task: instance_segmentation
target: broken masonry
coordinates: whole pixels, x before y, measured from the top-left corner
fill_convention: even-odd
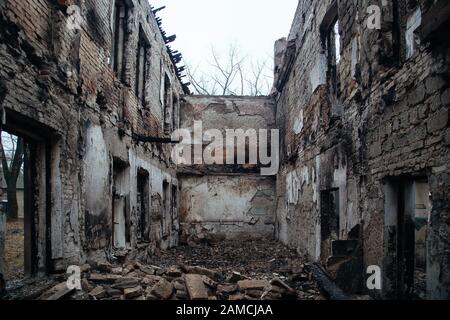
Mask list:
[[[380,11],[380,31],[367,24],[370,9],[350,1],[300,1],[289,35],[275,43],[274,87],[270,96],[258,97],[192,95],[186,82],[181,54],[170,47],[176,37],[165,33],[157,10],[144,1],[131,0],[70,2],[80,7],[80,28],[71,28],[68,1],[0,1],[0,92],[1,130],[25,139],[23,178],[23,276],[56,275],[66,272],[68,266],[111,262],[123,268],[122,274],[132,273],[127,261],[150,263],[158,253],[188,245],[195,248],[225,241],[262,241],[276,239],[315,265],[329,288],[337,284],[339,295],[356,294],[379,299],[448,299],[450,295],[449,249],[449,109],[449,41],[445,36],[449,21],[449,1],[401,0],[386,3]],[[261,163],[254,164],[246,154],[244,164],[208,163],[177,164],[170,159],[175,142],[171,134],[181,128],[194,128],[195,121],[201,121],[206,130],[280,130],[279,170],[263,176]],[[119,297],[163,299],[182,285],[158,274],[142,275],[149,268],[132,268],[146,283],[129,279],[118,281],[118,274],[94,275],[92,283],[85,283],[92,299]],[[286,297],[288,290],[263,292],[259,287],[233,293],[233,298]],[[382,290],[372,290],[366,286],[367,271],[375,266],[381,269]],[[224,147],[213,150],[216,159],[231,159],[231,151]],[[209,152],[207,140],[193,138],[194,148]],[[59,298],[74,294],[57,287],[48,297]],[[194,277],[191,294],[205,295],[203,288]],[[10,283],[4,271],[8,261],[0,260],[0,277]],[[190,290],[177,290],[179,300],[187,297]],[[220,283],[222,292],[233,291],[228,283]],[[10,241],[1,233],[6,251],[11,249]],[[251,147],[245,140],[245,151]]]

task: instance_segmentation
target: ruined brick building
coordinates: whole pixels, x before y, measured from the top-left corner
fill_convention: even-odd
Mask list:
[[[177,180],[175,167],[169,160],[168,146],[139,142],[139,136],[165,138],[178,124],[180,97],[187,90],[179,80],[179,71],[175,64],[179,58],[178,53],[169,51],[165,44],[171,40],[160,31],[158,23],[147,1],[1,1],[1,59],[2,105],[5,121],[2,128],[24,137],[26,141],[25,180],[29,192],[27,202],[29,214],[25,218],[25,251],[26,269],[28,273],[59,270],[71,263],[79,264],[81,259],[105,259],[106,249],[136,249],[147,243],[164,249],[178,244]],[[71,5],[78,5],[82,16],[80,28],[71,27],[77,20],[67,13]]]
[[[448,36],[450,6],[446,0],[328,0],[324,1],[300,0],[289,37],[275,43],[275,83],[270,97],[194,96],[183,81],[179,54],[167,46],[175,38],[165,35],[155,9],[144,0],[0,0],[0,97],[2,129],[25,138],[25,271],[29,275],[62,272],[70,265],[127,256],[151,257],[156,250],[169,248],[195,238],[238,239],[274,237],[311,261],[319,263],[344,291],[370,294],[375,298],[401,298],[410,297],[446,299],[450,297],[450,200],[449,159],[450,54]],[[207,129],[280,129],[280,169],[278,175],[262,176],[257,165],[175,165],[170,157],[172,132],[181,127],[192,128],[194,120],[201,120]],[[382,270],[382,290],[367,290],[367,267],[376,266]],[[205,146],[204,137],[193,144]]]
[[[279,92],[277,98],[277,122],[282,131],[282,168],[277,179],[277,237],[285,243],[295,247],[330,270],[342,287],[352,290],[364,284],[362,271],[373,264],[383,270],[383,289],[380,295],[393,298],[403,297],[425,285],[428,298],[448,298],[450,290],[449,240],[448,118],[450,98],[449,81],[449,43],[444,31],[448,30],[449,4],[445,1],[312,1],[302,0],[299,5],[289,39],[277,43],[280,59],[275,86]],[[375,7],[381,14],[380,29],[370,26],[371,12]],[[426,284],[419,284],[420,272],[425,273]]]

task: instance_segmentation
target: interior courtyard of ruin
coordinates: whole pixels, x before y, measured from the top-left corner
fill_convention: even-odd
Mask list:
[[[40,299],[45,300],[377,300],[450,300],[450,37],[450,1],[439,0],[299,0],[289,35],[274,42],[274,85],[269,95],[210,95],[194,93],[187,77],[182,55],[172,46],[176,37],[165,32],[159,10],[146,0],[0,0],[0,132],[2,137],[0,187],[0,300]],[[260,152],[255,160],[247,153],[240,165],[232,161],[240,158],[227,142],[213,151],[215,161],[206,163],[193,152],[185,163],[174,162],[173,153],[179,140],[172,138],[180,129],[188,129],[191,150],[211,153],[209,135],[197,135],[195,127],[201,122],[203,131],[226,135],[230,130],[271,134],[254,150]],[[269,170],[260,149],[272,147],[270,156],[277,161],[275,171]],[[238,147],[250,152],[255,141],[249,133]],[[80,275],[79,289],[66,285],[72,274]],[[12,203],[17,214],[10,217]]]

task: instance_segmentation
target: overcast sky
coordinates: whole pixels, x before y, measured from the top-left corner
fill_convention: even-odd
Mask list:
[[[176,0],[149,0],[155,8],[165,5],[167,8],[157,14],[163,19],[163,27],[168,35],[177,34],[177,40],[170,45],[181,52],[190,65],[196,66],[200,63],[200,69],[207,72],[209,66],[206,62],[211,61],[211,45],[215,48],[218,53],[226,54],[230,44],[236,44],[242,53],[255,61],[272,60],[274,42],[278,39],[288,35],[297,5],[299,0]]]

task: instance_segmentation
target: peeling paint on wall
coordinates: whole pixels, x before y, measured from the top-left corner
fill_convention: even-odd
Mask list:
[[[194,224],[200,224],[211,233],[222,233],[229,239],[243,237],[253,238],[272,237],[274,230],[274,182],[273,178],[241,176],[192,176],[181,179],[181,215],[183,224],[187,225]]]

